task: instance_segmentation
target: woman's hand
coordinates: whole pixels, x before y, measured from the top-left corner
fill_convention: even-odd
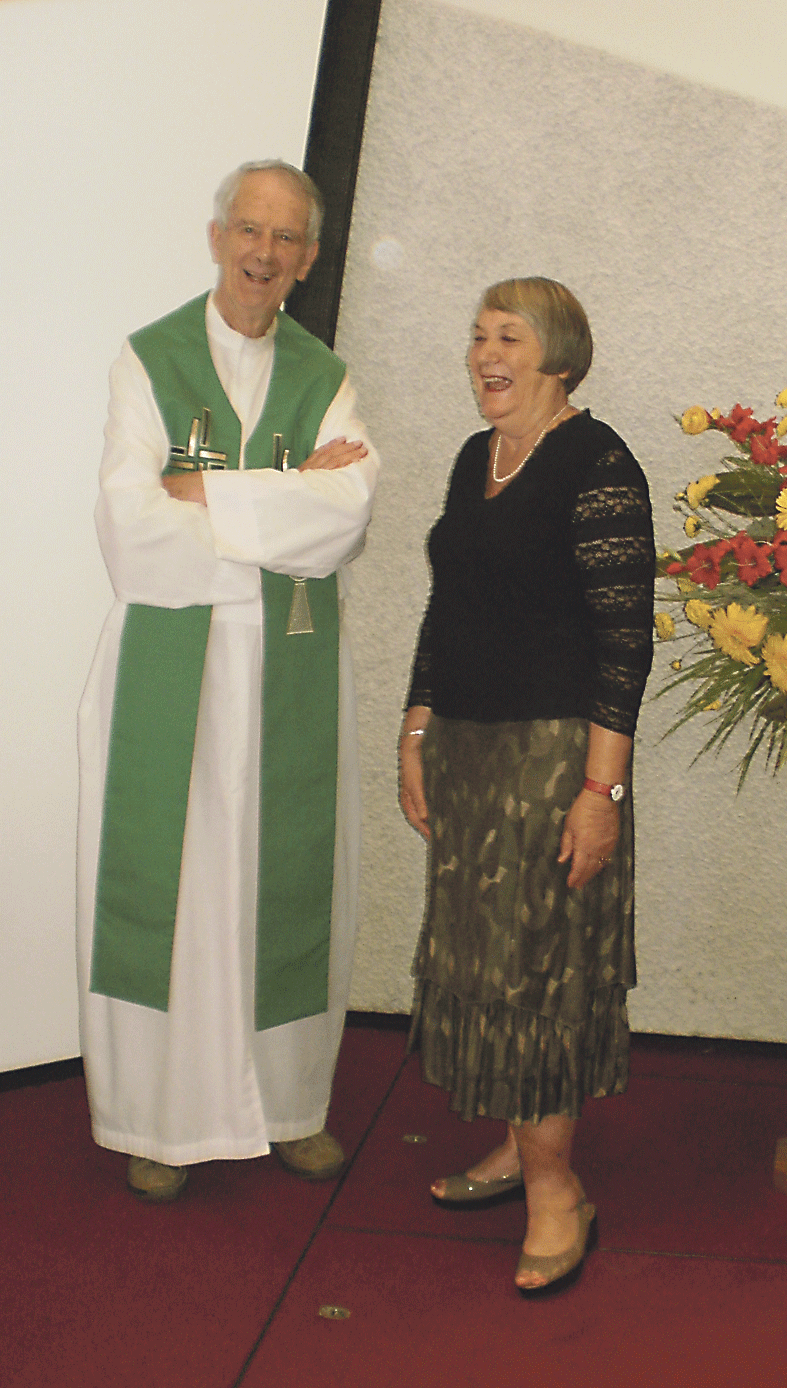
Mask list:
[[[427,725],[432,712],[427,707],[415,706],[406,713],[399,744],[399,765],[400,805],[409,823],[428,841],[430,835],[427,806],[424,791],[422,756],[423,731]]]
[[[359,461],[367,455],[368,450],[365,444],[359,440],[349,441],[343,437],[328,442],[317,449],[298,467],[298,471],[321,469],[329,470],[338,469]]]
[[[610,799],[596,792],[583,789],[577,797],[567,815],[561,840],[558,863],[572,862],[567,881],[569,888],[582,887],[600,872],[609,860],[617,842],[619,831],[619,808]]]

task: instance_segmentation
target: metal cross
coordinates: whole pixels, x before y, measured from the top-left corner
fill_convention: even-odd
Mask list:
[[[187,447],[173,445],[170,450],[170,463],[177,468],[185,470],[208,470],[225,469],[227,464],[227,454],[208,450],[211,419],[211,411],[204,406],[201,418],[193,418]]]

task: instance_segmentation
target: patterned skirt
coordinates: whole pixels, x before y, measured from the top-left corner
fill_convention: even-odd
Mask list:
[[[627,1083],[629,1035],[625,1001],[627,989],[635,984],[633,937],[633,824],[630,795],[621,804],[621,833],[611,862],[584,888],[567,889],[569,865],[556,862],[565,816],[583,785],[588,723],[579,719],[484,724],[432,717],[423,741],[425,788],[430,811],[431,839],[427,909],[413,964],[416,987],[409,1047],[420,1045],[423,1078],[451,1092],[451,1107],[467,1120],[480,1115],[521,1123],[556,1114],[579,1118],[584,1097],[623,1092]]]

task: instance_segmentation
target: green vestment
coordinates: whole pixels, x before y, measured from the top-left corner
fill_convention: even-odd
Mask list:
[[[166,608],[131,604],[126,614],[118,666],[105,794],[97,890],[91,990],[166,1011],[183,840],[202,675],[211,617],[210,607]],[[295,585],[291,577],[262,570],[265,631],[263,670],[255,1015],[258,1030],[326,1010],[335,827],[338,706],[338,601],[335,575],[306,583],[313,633],[287,635]],[[238,468],[242,428],[217,377],[207,341],[204,295],[132,337],[131,343],[146,370],[171,443],[170,467],[187,466],[199,451],[212,455],[207,464]],[[344,363],[285,314],[278,314],[273,372],[262,416],[245,448],[245,468],[271,467],[278,434],[294,468],[312,452],[322,420],[344,377]]]

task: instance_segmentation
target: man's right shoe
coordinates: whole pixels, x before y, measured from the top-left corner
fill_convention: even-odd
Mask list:
[[[174,1167],[148,1159],[131,1155],[128,1162],[127,1183],[132,1192],[140,1198],[152,1202],[166,1202],[175,1200],[181,1193],[188,1178],[188,1167]]]

